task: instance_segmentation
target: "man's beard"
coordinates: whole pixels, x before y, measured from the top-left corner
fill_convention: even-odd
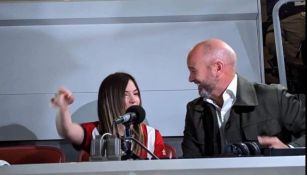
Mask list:
[[[209,92],[199,85],[198,86],[198,91],[200,96],[204,98],[209,99],[211,97],[211,93]]]

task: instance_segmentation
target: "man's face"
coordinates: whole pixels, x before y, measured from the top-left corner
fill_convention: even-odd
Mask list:
[[[211,92],[213,91],[216,84],[216,80],[215,79],[213,65],[212,65],[206,60],[205,55],[201,54],[196,53],[198,52],[193,52],[189,55],[188,59],[187,64],[190,74],[189,75],[189,81],[195,83],[202,92],[202,95],[209,97],[210,97]]]

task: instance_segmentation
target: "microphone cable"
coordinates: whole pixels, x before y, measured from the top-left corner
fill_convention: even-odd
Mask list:
[[[148,153],[153,157],[158,160],[160,160],[156,155],[149,150],[146,146],[136,139],[132,137],[129,137],[125,139],[130,139],[137,143],[138,144],[144,149],[145,149],[147,153]]]
[[[147,153],[148,153],[153,157],[158,160],[160,160],[159,157],[158,157],[153,153],[142,143],[136,139],[132,137],[122,137],[123,140],[129,140],[129,139],[140,145],[143,149],[145,149]],[[113,127],[115,125],[116,127],[117,124],[113,122],[112,125]],[[118,133],[115,134],[120,135]]]

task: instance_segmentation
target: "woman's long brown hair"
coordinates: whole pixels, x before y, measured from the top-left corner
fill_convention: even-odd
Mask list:
[[[117,72],[112,74],[111,74],[104,79],[101,84],[99,89],[98,96],[98,105],[97,103],[98,116],[100,125],[99,130],[100,134],[106,133],[110,133],[116,135],[118,134],[118,129],[115,124],[113,126],[113,121],[125,113],[125,104],[124,100],[125,96],[125,91],[129,80],[132,80],[136,87],[139,93],[140,103],[141,106],[141,98],[140,91],[135,79],[130,75],[126,73],[122,72]],[[144,136],[140,124],[134,124],[132,132],[133,132],[133,137],[138,140],[142,143],[144,143]],[[139,156],[142,148],[138,144],[134,144],[132,149],[135,153]]]

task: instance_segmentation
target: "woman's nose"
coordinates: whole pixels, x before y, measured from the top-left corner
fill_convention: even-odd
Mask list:
[[[135,103],[136,100],[134,96],[133,95],[129,95],[129,102],[131,103]]]

